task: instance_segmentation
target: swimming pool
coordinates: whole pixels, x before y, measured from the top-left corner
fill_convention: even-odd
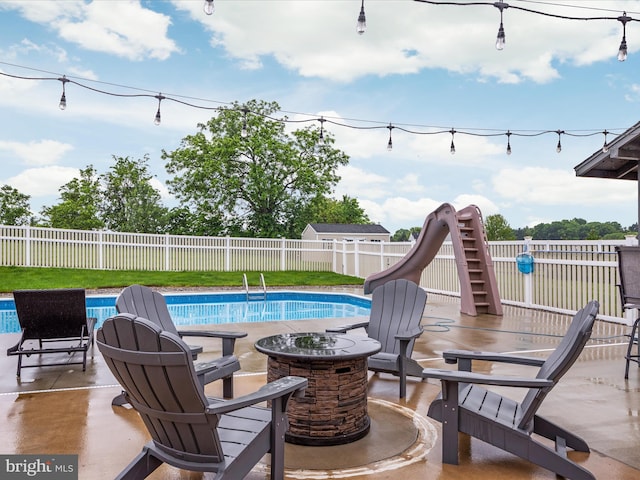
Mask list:
[[[370,299],[349,294],[287,291],[267,292],[266,299],[248,300],[245,292],[165,294],[168,307],[175,324],[179,326],[213,324],[231,324],[235,323],[336,318],[368,317],[370,313]],[[115,314],[115,296],[100,296],[86,297],[88,316],[97,318],[99,327],[105,319]],[[0,299],[0,333],[15,333],[21,331],[12,298]]]

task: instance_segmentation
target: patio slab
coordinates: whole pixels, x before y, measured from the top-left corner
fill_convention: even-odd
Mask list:
[[[97,350],[84,373],[79,366],[23,369],[21,382],[15,379],[15,359],[0,355],[0,408],[2,412],[1,454],[79,454],[79,479],[112,479],[138,453],[148,436],[136,412],[109,404],[119,389]],[[460,466],[443,465],[441,461],[440,425],[426,417],[427,408],[440,389],[439,383],[409,378],[406,399],[398,400],[397,379],[390,375],[370,375],[368,396],[371,402],[372,428],[368,436],[344,447],[310,447],[286,445],[286,479],[319,478],[381,479],[416,478],[446,480],[469,479],[556,479],[554,474],[477,440],[461,436]],[[592,449],[590,455],[570,451],[569,456],[591,471],[597,478],[638,479],[640,475],[640,369],[632,367],[628,381],[624,380],[625,327],[598,321],[590,342],[578,361],[546,399],[540,413],[583,436]],[[487,316],[470,317],[460,314],[458,299],[430,294],[422,323],[426,331],[416,344],[413,357],[426,367],[452,368],[440,359],[442,350],[450,348],[477,349],[524,353],[544,357],[554,348],[570,321],[569,316],[529,310],[506,306],[504,317]],[[254,349],[253,344],[258,338],[284,332],[320,331],[347,322],[336,319],[223,325],[215,328],[246,331],[250,334],[236,343],[242,369],[236,380],[236,396],[253,391],[266,381],[266,357]],[[209,478],[164,466],[148,478],[165,479]],[[505,374],[524,374],[529,367],[488,364],[482,369],[488,373]],[[254,480],[268,478],[268,456],[247,478]],[[206,341],[202,360],[219,355],[217,342]],[[2,352],[15,342],[16,335],[0,335],[0,348]],[[221,385],[217,382],[206,386],[207,395],[221,396]],[[407,440],[407,432],[415,437],[415,441]],[[512,396],[518,392],[502,390]]]

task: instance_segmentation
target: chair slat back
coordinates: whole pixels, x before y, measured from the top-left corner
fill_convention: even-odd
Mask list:
[[[621,291],[623,307],[628,304],[640,305],[640,246],[616,246],[618,258],[618,271],[620,279]]]
[[[553,387],[575,362],[578,358],[591,335],[593,326],[599,309],[598,301],[591,301],[582,309],[576,313],[566,333],[558,346],[541,367],[536,378],[553,380],[553,386],[545,389],[532,389],[527,392],[521,404],[522,408],[518,424],[519,428],[526,429],[534,417],[543,400]]]
[[[189,347],[176,335],[162,330],[155,323],[132,314],[124,313],[107,319],[97,333],[97,344],[108,366],[126,393],[129,403],[138,411],[156,446],[171,453],[184,452],[184,457],[199,461],[220,462],[223,458],[222,448],[215,428],[218,423],[218,416],[205,413],[205,409],[208,404],[196,375]]]
[[[48,290],[15,290],[13,295],[20,327],[24,330],[23,339],[39,339],[76,338],[87,334],[87,319],[85,295],[85,289],[52,289]]]
[[[116,300],[116,310],[120,313],[130,313],[142,317],[151,321],[157,325],[163,330],[168,331],[177,335],[177,329],[172,319],[164,297],[161,293],[153,291],[151,288],[140,285],[132,285],[123,289]]]
[[[410,330],[419,326],[425,308],[427,296],[426,292],[415,283],[405,279],[398,279],[389,281],[375,288],[372,295],[371,310],[368,329],[368,335],[382,343],[382,352],[399,354],[399,342],[394,338],[398,332]],[[409,357],[413,349],[414,341],[413,339],[408,346],[407,354]]]

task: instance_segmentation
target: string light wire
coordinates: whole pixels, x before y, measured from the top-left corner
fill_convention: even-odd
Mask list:
[[[507,154],[511,153],[510,137],[532,137],[550,134],[558,134],[558,142],[555,151],[561,152],[560,136],[585,137],[604,134],[603,152],[608,149],[607,136],[619,130],[621,133],[625,128],[614,128],[602,130],[561,130],[555,129],[535,131],[510,129],[506,132],[497,129],[475,128],[447,128],[430,125],[421,125],[398,123],[393,124],[374,120],[347,118],[336,119],[326,115],[319,118],[312,114],[280,110],[284,116],[279,118],[252,111],[245,106],[238,107],[237,104],[181,95],[154,93],[150,90],[113,83],[60,75],[42,70],[0,61],[0,64],[39,72],[55,76],[44,76],[40,77],[15,75],[0,71],[0,75],[16,79],[38,81],[58,81],[62,83],[62,95],[59,107],[64,110],[67,106],[66,93],[66,85],[71,84],[96,93],[117,97],[134,98],[146,97],[155,99],[159,102],[153,124],[161,125],[161,101],[171,101],[188,107],[211,111],[236,108],[242,115],[242,126],[241,135],[244,139],[247,134],[247,114],[259,115],[273,121],[285,123],[303,123],[320,122],[320,127],[318,144],[324,144],[325,123],[341,127],[359,130],[388,129],[389,135],[386,149],[393,150],[392,132],[393,128],[411,135],[432,135],[451,134],[450,152],[455,154],[454,134],[480,137],[488,137],[507,136]],[[122,93],[96,88],[85,83],[90,82],[124,89],[137,91],[143,93]],[[288,115],[307,117],[299,119],[289,119]],[[216,104],[216,106],[203,105],[194,102]]]

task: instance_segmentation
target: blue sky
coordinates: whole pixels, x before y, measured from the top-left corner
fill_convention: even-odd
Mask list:
[[[620,133],[640,120],[640,27],[635,20],[627,23],[628,59],[620,63],[616,57],[622,34],[620,21],[570,21],[507,8],[503,13],[507,47],[499,52],[494,46],[500,16],[496,7],[431,5],[410,0],[365,0],[367,28],[362,36],[355,32],[361,0],[215,0],[215,14],[204,15],[203,0],[165,1],[0,1],[0,72],[22,77],[68,77],[90,87],[115,93],[157,93],[212,107],[255,99],[277,102],[290,119],[328,118],[351,127],[380,126],[372,130],[324,124],[351,159],[335,192],[336,199],[345,194],[357,198],[370,218],[392,231],[421,225],[427,215],[445,201],[458,208],[476,203],[485,216],[500,212],[514,228],[577,217],[592,221],[617,221],[626,227],[637,221],[635,182],[576,178],[573,168],[602,146],[604,130]],[[8,184],[29,195],[34,212],[58,202],[58,189],[91,163],[102,174],[113,164],[112,156],[150,157],[149,166],[168,206],[176,205],[163,184],[167,177],[160,152],[175,150],[183,139],[215,113],[166,101],[162,103],[162,124],[153,125],[158,100],[151,98],[122,98],[96,93],[72,84],[66,84],[67,109],[58,109],[62,82],[25,80],[0,76],[0,105],[3,120],[0,132],[0,184]],[[585,17],[626,15],[640,20],[640,1],[592,0],[551,2],[511,0],[509,4],[560,15]],[[498,136],[454,135],[456,154],[450,154],[451,134],[415,135],[393,128],[393,151],[386,150],[389,124],[422,133],[450,129]],[[595,135],[582,137],[562,136],[562,152],[556,153],[557,133],[523,137],[516,133],[535,133],[548,130]],[[512,155],[506,155],[507,131],[511,131]]]

